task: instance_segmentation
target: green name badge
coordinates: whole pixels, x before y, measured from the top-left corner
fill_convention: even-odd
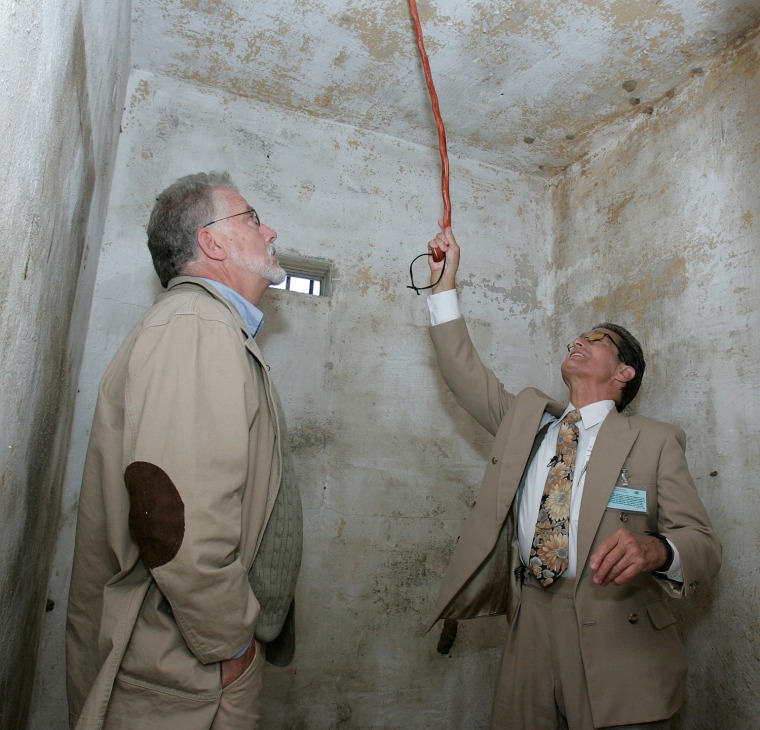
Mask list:
[[[647,494],[645,490],[640,490],[618,485],[614,487],[612,494],[607,506],[608,509],[617,509],[627,511],[631,511],[647,513]]]

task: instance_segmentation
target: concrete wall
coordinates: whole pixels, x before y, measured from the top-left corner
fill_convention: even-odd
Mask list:
[[[457,408],[438,376],[428,338],[426,299],[407,289],[409,264],[436,231],[441,212],[438,151],[264,106],[249,100],[135,71],[131,77],[75,415],[56,568],[51,590],[63,606],[68,583],[77,495],[98,381],[119,343],[159,290],[145,243],[145,225],[156,193],[179,176],[200,170],[228,169],[265,222],[278,230],[280,250],[334,261],[334,294],[328,299],[271,290],[265,298],[266,329],[259,339],[284,402],[305,506],[305,554],[298,596],[299,653],[291,668],[267,670],[265,728],[477,728],[485,725],[505,628],[501,619],[463,626],[450,657],[436,653],[437,633],[423,634],[449,556],[478,485],[490,438]],[[522,342],[524,355],[509,374],[515,385],[543,371],[548,307],[542,287],[551,237],[549,186],[543,181],[452,158],[453,217],[463,245],[462,301],[483,354],[497,363],[506,359],[507,343]],[[63,676],[57,675],[35,712],[34,727],[47,730],[65,727]],[[61,672],[63,625],[51,631],[42,656]]]
[[[32,727],[47,730],[64,729],[63,620],[78,490],[98,380],[125,333],[159,291],[145,245],[145,225],[155,194],[180,175],[203,169],[228,169],[266,222],[278,230],[281,251],[333,260],[335,291],[328,300],[272,290],[263,303],[268,323],[260,341],[284,400],[305,505],[305,556],[298,596],[299,651],[289,669],[266,668],[266,728],[484,728],[505,629],[501,619],[462,624],[450,656],[436,653],[437,632],[422,634],[456,536],[476,494],[490,440],[455,404],[438,377],[427,337],[425,300],[406,289],[408,262],[425,248],[440,213],[437,152],[135,70],[130,83],[73,425],[56,558],[49,593],[57,607],[47,614]],[[566,339],[602,318],[616,319],[641,335],[650,366],[637,407],[643,413],[681,424],[690,438],[688,454],[699,489],[727,549],[718,585],[681,609],[691,669],[688,704],[678,723],[681,728],[749,728],[760,709],[752,688],[757,686],[758,570],[739,567],[757,549],[756,420],[758,405],[758,182],[760,82],[757,38],[721,55],[685,88],[631,125],[628,133],[551,184],[452,157],[454,225],[464,250],[460,284],[461,301],[480,351],[510,387],[544,383],[558,397],[565,393],[556,369]],[[10,492],[2,478],[8,518],[0,535],[7,555],[20,555],[23,530],[44,544],[45,510],[27,520],[22,502],[55,504],[53,488]],[[2,626],[21,627],[27,604],[39,607],[41,567],[19,561],[30,595],[11,605],[5,590]],[[43,431],[15,415],[12,455],[24,444],[24,463],[33,461]],[[30,243],[23,254],[9,250],[1,265],[15,267],[5,301],[25,301],[20,263],[38,250]],[[47,360],[35,350],[18,362],[17,371],[53,378]],[[40,279],[58,298],[69,279],[52,266]],[[68,320],[43,318],[29,326],[51,338]],[[14,317],[48,311],[36,299]],[[13,375],[2,384],[17,390],[24,377]],[[72,193],[78,188],[58,182],[50,191]],[[4,351],[29,347],[18,337]],[[91,160],[108,160],[106,144]],[[27,633],[23,648],[33,649],[35,635]],[[17,647],[11,630],[2,646]],[[88,178],[72,166],[72,181]],[[74,306],[73,331],[82,332]]]
[[[4,56],[0,91],[0,150],[3,161],[0,209],[0,392],[0,573],[0,728],[24,728],[32,689],[36,650],[46,606],[47,579],[55,541],[55,531],[77,379],[85,338],[98,252],[104,223],[129,60],[129,3],[41,0],[35,3],[7,2],[0,5],[0,47]],[[65,606],[47,604],[48,609],[60,613]]]
[[[620,322],[639,335],[648,355],[648,366],[637,408],[641,413],[682,425],[688,436],[687,454],[696,483],[724,545],[724,564],[714,589],[681,606],[690,668],[688,701],[678,728],[754,728],[760,708],[756,690],[760,683],[760,610],[760,572],[754,559],[760,540],[760,492],[756,476],[760,467],[758,413],[760,409],[760,339],[757,335],[760,307],[760,41],[755,37],[720,54],[690,84],[634,125],[628,134],[584,164],[575,166],[557,186],[554,202],[558,217],[555,263],[557,297],[554,323],[556,358],[566,338],[604,319]]]

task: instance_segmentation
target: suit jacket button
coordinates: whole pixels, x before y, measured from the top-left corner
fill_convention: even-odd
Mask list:
[[[628,514],[623,512],[623,513],[620,514],[620,521],[625,523],[626,522],[628,521]]]
[[[629,623],[634,624],[638,623],[639,618],[637,614],[633,613],[629,614],[628,619]]]
[[[498,458],[495,456],[493,456],[492,459],[492,464],[497,464],[498,462]]]

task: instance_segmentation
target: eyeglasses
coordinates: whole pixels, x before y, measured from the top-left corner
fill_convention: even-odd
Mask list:
[[[619,349],[613,338],[609,334],[605,332],[593,332],[591,333],[578,335],[585,339],[590,343],[594,343],[602,341],[606,337],[608,337],[618,350]],[[567,348],[568,352],[572,351],[574,347],[574,343],[572,342],[567,344]]]
[[[207,227],[217,222],[223,221],[228,219],[247,214],[251,214],[253,220],[256,226],[260,226],[260,221],[259,217],[257,213],[253,208],[249,208],[249,209],[242,212],[214,220],[205,224],[200,227]]]

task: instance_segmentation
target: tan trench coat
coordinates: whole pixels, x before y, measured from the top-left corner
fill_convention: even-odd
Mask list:
[[[280,432],[268,367],[236,309],[205,283],[189,276],[175,279],[131,331],[102,378],[82,483],[67,623],[67,668],[71,725],[81,729],[108,727],[108,710],[116,704],[134,718],[134,727],[168,727],[159,718],[173,717],[171,726],[191,730],[210,726],[221,696],[220,661],[233,657],[252,640],[259,607],[247,577],[279,488],[281,473]]]
[[[672,716],[683,702],[686,664],[668,598],[696,593],[709,583],[720,567],[721,548],[690,476],[684,454],[685,435],[679,428],[639,416],[626,417],[612,410],[601,427],[587,469],[579,522],[575,604],[581,639],[581,650],[595,725],[606,726],[652,722]],[[558,417],[566,406],[531,388],[513,396],[481,361],[469,337],[463,318],[429,328],[442,375],[461,406],[495,437],[477,501],[456,546],[437,600],[433,622],[443,618],[461,619],[504,613],[511,622],[519,609],[520,583],[516,570],[520,563],[512,508],[544,410]],[[660,531],[678,547],[684,571],[683,585],[644,573],[623,586],[595,586],[588,561],[598,544],[622,526],[639,535],[647,531]],[[624,467],[629,485],[647,492],[647,513],[624,512],[606,507]]]

